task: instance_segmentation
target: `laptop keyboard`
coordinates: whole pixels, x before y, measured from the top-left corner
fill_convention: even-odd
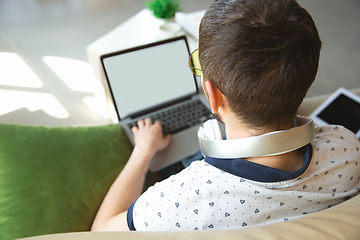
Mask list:
[[[203,122],[207,120],[212,117],[212,115],[208,108],[199,100],[197,98],[196,100],[185,103],[170,109],[147,116],[151,118],[154,123],[157,120],[161,121],[163,129],[163,135],[170,134],[174,134],[181,131]],[[131,128],[134,126],[137,126],[137,120],[127,125]]]

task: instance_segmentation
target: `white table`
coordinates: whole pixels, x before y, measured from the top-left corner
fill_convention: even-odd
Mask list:
[[[104,87],[102,90],[97,92],[95,98],[104,105],[107,107],[111,122],[117,122],[116,116],[113,105],[111,101],[109,92],[104,73],[101,66],[100,56],[109,53],[154,42],[181,35],[186,35],[189,45],[191,51],[197,48],[198,44],[198,40],[184,31],[180,31],[176,33],[177,34],[165,32],[159,28],[164,24],[164,20],[155,18],[150,11],[144,9],[122,24],[91,44],[86,48],[89,63],[92,65],[95,75]]]

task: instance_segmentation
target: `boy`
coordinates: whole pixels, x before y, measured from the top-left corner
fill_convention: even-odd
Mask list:
[[[285,221],[328,208],[343,201],[358,192],[360,184],[360,167],[358,163],[360,159],[359,141],[354,134],[340,126],[328,126],[315,129],[316,137],[312,142],[282,153],[227,158],[205,155],[204,160],[193,162],[188,168],[150,188],[141,196],[141,191],[150,160],[158,150],[165,148],[171,140],[171,136],[161,136],[161,122],[151,123],[150,119],[139,121],[138,127],[134,127],[135,145],[134,150],[127,164],[108,192],[94,222],[92,230],[192,230],[236,228]],[[278,132],[285,133],[312,121],[308,119],[296,117],[296,113],[298,108],[315,78],[317,72],[321,42],[315,25],[310,15],[293,0],[216,0],[205,13],[200,26],[199,45],[202,85],[214,115],[225,124],[227,141],[243,139],[247,141],[256,136],[262,138]],[[259,152],[265,144],[258,144]]]

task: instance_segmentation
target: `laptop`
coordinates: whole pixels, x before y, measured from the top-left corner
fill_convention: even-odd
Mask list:
[[[212,117],[206,97],[199,91],[195,77],[188,66],[190,54],[188,44],[185,36],[173,38],[101,56],[101,61],[120,125],[122,126],[130,142],[134,145],[134,139],[131,129],[139,119],[150,117],[153,121],[160,120],[163,126],[164,134],[169,133],[173,136],[170,145],[165,149],[157,153],[150,163],[149,171],[157,171],[196,153],[200,150],[197,135],[197,130],[202,123]]]

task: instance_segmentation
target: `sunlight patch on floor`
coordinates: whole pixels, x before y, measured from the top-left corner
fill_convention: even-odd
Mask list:
[[[18,54],[7,52],[0,52],[0,64],[1,68],[0,75],[0,116],[26,107],[31,112],[42,110],[52,117],[64,119],[70,117],[69,112],[65,109],[66,104],[59,101],[53,94],[45,92],[44,85],[34,72]],[[103,88],[100,82],[96,79],[90,64],[82,61],[67,58],[51,56],[44,56],[42,59],[47,66],[74,92],[91,93],[95,96],[84,97],[83,102],[92,112],[107,117],[107,113],[106,104],[104,98]],[[6,86],[10,86],[12,89],[6,89]],[[17,91],[17,87],[22,88]],[[40,93],[37,89],[42,89]]]
[[[0,75],[0,85],[12,86],[23,87],[36,88],[40,88],[44,86],[42,82],[25,62],[17,53],[0,52],[0,64],[1,68]]]
[[[69,114],[59,101],[51,94],[46,93],[28,92],[24,91],[2,90],[0,88],[0,102],[2,103],[0,107],[0,116],[17,110],[22,108],[26,108],[30,111],[33,112],[38,110],[42,110],[52,117],[65,119],[69,117]]]
[[[92,93],[99,87],[101,87],[99,81],[95,77],[92,70],[91,65],[85,62],[73,59],[51,56],[44,56],[43,60],[52,70],[71,90],[79,92],[88,92]]]
[[[103,108],[102,110],[101,106],[98,101],[95,97],[86,97],[82,99],[84,100],[83,101],[89,108],[90,109],[95,113],[99,114],[103,114]]]
[[[95,76],[92,67],[89,63],[78,60],[68,58],[52,56],[44,56],[43,60],[48,66],[71,90],[78,92],[82,92],[93,93],[95,97],[87,97],[83,98],[83,102],[88,106],[90,110],[97,114],[102,115],[106,120],[109,114],[108,114],[106,102],[103,87],[99,80]]]
[[[46,93],[34,92],[34,88],[41,88],[45,85],[43,83],[21,57],[17,53],[0,52],[0,64],[1,68],[0,75],[0,86],[9,86],[14,87],[29,88],[29,91],[20,90],[22,91],[0,89],[0,116],[20,109],[25,108],[32,112],[39,110],[42,110],[51,116],[58,118],[68,118],[69,114],[59,101],[52,94]]]

